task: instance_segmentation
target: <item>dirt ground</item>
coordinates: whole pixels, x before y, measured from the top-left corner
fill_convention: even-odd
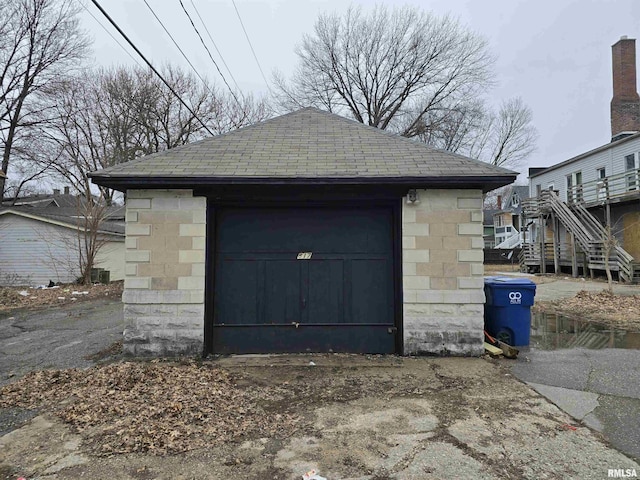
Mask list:
[[[6,287],[0,287],[0,312],[23,308],[35,308],[51,306],[63,306],[72,304],[79,301],[114,298],[118,298],[122,296],[123,286],[123,281],[116,281],[107,285],[97,284],[87,286],[74,284],[64,285],[59,285],[52,288]]]
[[[0,392],[5,406],[40,409],[38,418],[0,439],[0,478],[79,479],[299,479],[312,468],[328,479],[371,479],[475,478],[481,479],[606,478],[608,468],[640,468],[637,463],[607,446],[596,433],[579,424],[509,374],[505,360],[342,355],[232,356],[203,362],[126,362],[100,366],[84,371],[48,373],[8,385]],[[103,448],[105,444],[128,445],[126,454]],[[162,415],[145,414],[142,422],[133,420],[142,414],[139,404]],[[183,384],[179,398],[170,396],[176,382]],[[146,382],[146,388],[126,387],[133,380]]]

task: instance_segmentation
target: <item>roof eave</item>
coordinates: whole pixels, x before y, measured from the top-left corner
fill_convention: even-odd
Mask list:
[[[101,175],[97,172],[90,175],[92,182],[97,185],[115,189],[123,192],[130,189],[190,189],[207,186],[211,187],[218,186],[301,186],[310,185],[324,186],[329,185],[376,186],[405,186],[409,188],[445,188],[482,189],[485,193],[494,189],[513,183],[518,175],[470,176],[390,177],[198,177],[152,176],[145,177],[133,176],[121,176]]]

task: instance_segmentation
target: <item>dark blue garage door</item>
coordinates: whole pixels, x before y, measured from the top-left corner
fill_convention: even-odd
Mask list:
[[[218,211],[216,227],[215,264],[215,290],[212,339],[214,353],[330,352],[391,353],[395,351],[392,212],[391,208],[283,208],[253,209],[231,208]]]

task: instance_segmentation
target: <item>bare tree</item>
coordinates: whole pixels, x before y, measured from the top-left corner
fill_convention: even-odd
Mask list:
[[[532,123],[532,113],[529,107],[524,104],[521,98],[517,97],[503,102],[496,117],[491,115],[483,134],[478,136],[479,141],[474,144],[470,150],[471,156],[482,159],[496,166],[518,166],[531,154],[535,151],[538,134]]]
[[[77,216],[84,221],[79,228],[77,250],[80,270],[85,281],[90,281],[90,272],[103,241],[101,228],[114,201],[114,191],[105,187],[97,187],[91,183],[87,173],[130,161],[143,155],[173,148],[205,137],[207,132],[195,116],[200,119],[213,131],[221,133],[265,118],[271,113],[266,103],[246,96],[242,105],[216,91],[213,85],[205,84],[176,67],[165,66],[163,74],[173,88],[190,107],[192,112],[185,108],[170,90],[147,70],[123,67],[93,71],[88,70],[79,76],[57,85],[55,90],[48,92],[54,100],[49,119],[39,124],[38,134],[47,144],[47,156],[39,159],[37,163],[55,178],[69,184],[79,199]]]
[[[3,20],[0,29],[0,130],[2,145],[2,172],[7,173],[16,147],[21,141],[21,133],[42,119],[49,106],[39,96],[43,89],[67,77],[87,53],[89,42],[83,31],[79,27],[77,15],[79,6],[72,0],[0,0],[0,10]],[[4,195],[5,178],[0,176],[0,193]]]
[[[411,138],[427,130],[433,114],[445,105],[477,94],[491,83],[490,68],[494,60],[488,51],[485,39],[463,27],[451,17],[439,17],[412,7],[397,8],[391,11],[380,5],[367,15],[363,14],[360,8],[350,8],[344,16],[323,14],[316,23],[314,35],[306,35],[296,52],[299,59],[298,69],[289,84],[277,75],[275,80],[280,106],[289,110],[303,106],[315,106],[337,113],[346,114],[363,123],[382,129],[391,129]]]
[[[293,110],[306,106],[312,106],[348,116],[368,125],[393,131],[407,137],[418,138],[429,145],[470,156],[500,166],[517,166],[534,150],[537,137],[530,109],[518,98],[505,101],[495,114],[484,102],[485,91],[492,85],[493,56],[489,52],[485,39],[469,30],[450,17],[439,17],[412,7],[397,8],[391,11],[379,5],[369,14],[364,14],[360,8],[350,8],[343,17],[325,14],[316,21],[314,35],[306,35],[296,51],[299,61],[297,70],[288,82],[281,74],[275,73],[276,99],[281,110]]]

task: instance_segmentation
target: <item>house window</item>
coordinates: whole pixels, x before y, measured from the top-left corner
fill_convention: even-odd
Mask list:
[[[576,203],[582,201],[582,175],[580,171],[571,174],[566,176],[567,186],[567,201],[570,203]]]
[[[635,154],[632,154],[625,156],[625,171],[627,190],[630,191],[639,189],[639,185],[638,172],[636,161]]]
[[[536,196],[539,197],[541,193],[541,184],[537,184],[536,187]]]
[[[606,167],[602,167],[597,169],[597,178],[598,180],[596,186],[597,200],[606,200],[608,197],[608,186],[606,178]]]

